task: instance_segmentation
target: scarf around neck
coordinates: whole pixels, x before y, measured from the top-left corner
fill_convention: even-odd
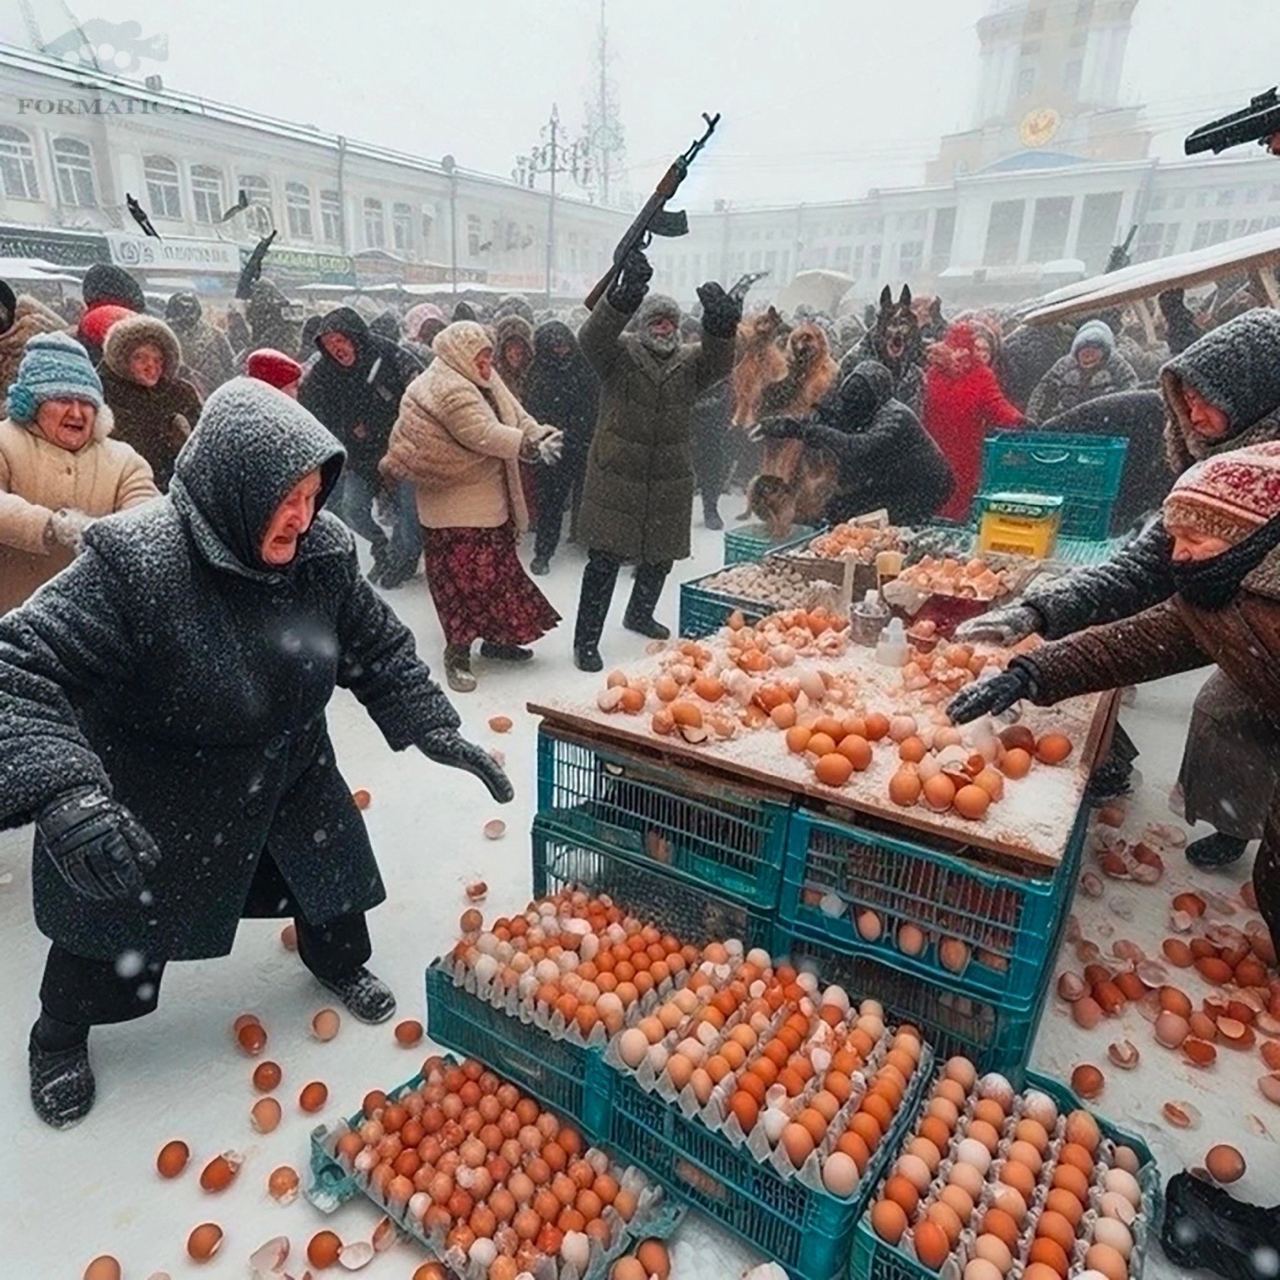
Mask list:
[[[1196,607],[1213,611],[1221,610],[1236,596],[1243,580],[1280,542],[1280,516],[1272,519],[1242,541],[1221,554],[1208,560],[1172,563],[1171,570],[1178,594]]]

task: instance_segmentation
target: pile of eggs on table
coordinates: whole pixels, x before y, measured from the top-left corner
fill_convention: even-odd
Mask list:
[[[595,1252],[609,1249],[639,1208],[644,1185],[633,1170],[620,1171],[601,1150],[587,1149],[579,1132],[474,1060],[457,1063],[433,1056],[423,1064],[421,1085],[391,1098],[377,1090],[364,1097],[361,1123],[338,1136],[334,1156],[345,1169],[358,1175],[397,1221],[417,1224],[451,1263],[487,1280],[509,1280],[537,1271],[544,1257],[572,1264],[581,1275]]]
[[[1062,1116],[1054,1100],[1037,1089],[1018,1094],[1002,1075],[981,1076],[967,1058],[948,1060],[870,1211],[870,1226],[881,1239],[913,1255],[922,1264],[935,1272],[952,1260],[966,1280],[1001,1280],[1014,1273],[1024,1280],[1128,1280],[1143,1203],[1137,1153],[1106,1139],[1093,1115],[1079,1109]]]
[[[742,944],[734,940],[695,947],[624,912],[607,895],[591,896],[582,890],[564,890],[531,903],[524,913],[497,919],[486,929],[480,910],[471,907],[460,919],[462,937],[451,952],[453,962],[472,972],[481,987],[513,992],[539,1022],[587,1039],[600,1027],[600,1037],[612,1035],[639,1016],[642,1003],[653,999],[652,993],[689,985],[695,992],[727,977],[729,960],[742,957]]]
[[[768,954],[758,949],[748,952],[721,991],[681,989],[613,1040],[609,1056],[657,1087],[696,1102],[703,1123],[749,1138],[749,1150],[787,1176],[808,1168],[810,1183],[843,1198],[851,1195],[875,1153],[891,1131],[926,1051],[918,1031],[910,1027],[888,1030],[881,1005],[869,999],[854,1008],[842,987],[820,989],[815,976],[783,964],[773,967]]]

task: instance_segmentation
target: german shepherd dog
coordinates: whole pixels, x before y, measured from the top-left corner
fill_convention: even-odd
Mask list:
[[[908,364],[920,362],[922,355],[922,340],[919,320],[913,308],[910,287],[904,283],[897,303],[893,301],[890,287],[886,284],[880,296],[878,313],[869,337],[877,359],[887,367],[893,375],[896,384]]]
[[[733,406],[732,426],[740,428],[752,428],[759,419],[759,410],[766,388],[784,378],[787,373],[787,360],[780,343],[787,331],[786,322],[772,305],[764,311],[745,318],[740,323],[737,336],[737,357],[732,376]]]
[[[768,439],[760,471],[748,488],[749,511],[764,523],[774,539],[784,538],[796,522],[807,523],[819,518],[837,488],[839,468],[836,459],[825,449],[808,446],[799,438]],[[821,327],[806,322],[791,332],[787,344],[788,365],[785,377],[765,388],[761,403],[762,417],[808,418],[835,383],[838,367],[831,355],[827,338]]]

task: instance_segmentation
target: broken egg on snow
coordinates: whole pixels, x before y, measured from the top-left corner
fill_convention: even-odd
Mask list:
[[[291,1247],[289,1237],[279,1236],[269,1240],[257,1248],[249,1257],[250,1270],[255,1274],[261,1273],[272,1274],[280,1270],[289,1255]]]
[[[506,831],[506,824],[503,820],[495,818],[488,821],[484,824],[483,833],[486,839],[493,840],[497,840],[503,837]]]

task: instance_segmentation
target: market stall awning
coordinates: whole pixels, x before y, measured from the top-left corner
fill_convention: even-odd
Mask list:
[[[0,278],[12,283],[20,282],[80,285],[80,278],[43,259],[35,258],[0,258]]]
[[[1280,227],[1192,251],[1138,264],[1113,272],[1066,285],[1048,294],[1023,318],[1030,324],[1049,323],[1152,297],[1169,288],[1188,288],[1217,281],[1228,276],[1262,271],[1280,265]]]
[[[842,272],[824,269],[800,271],[779,293],[776,305],[785,311],[793,311],[798,306],[805,305],[816,310],[834,314],[840,301],[855,284],[853,278]]]

